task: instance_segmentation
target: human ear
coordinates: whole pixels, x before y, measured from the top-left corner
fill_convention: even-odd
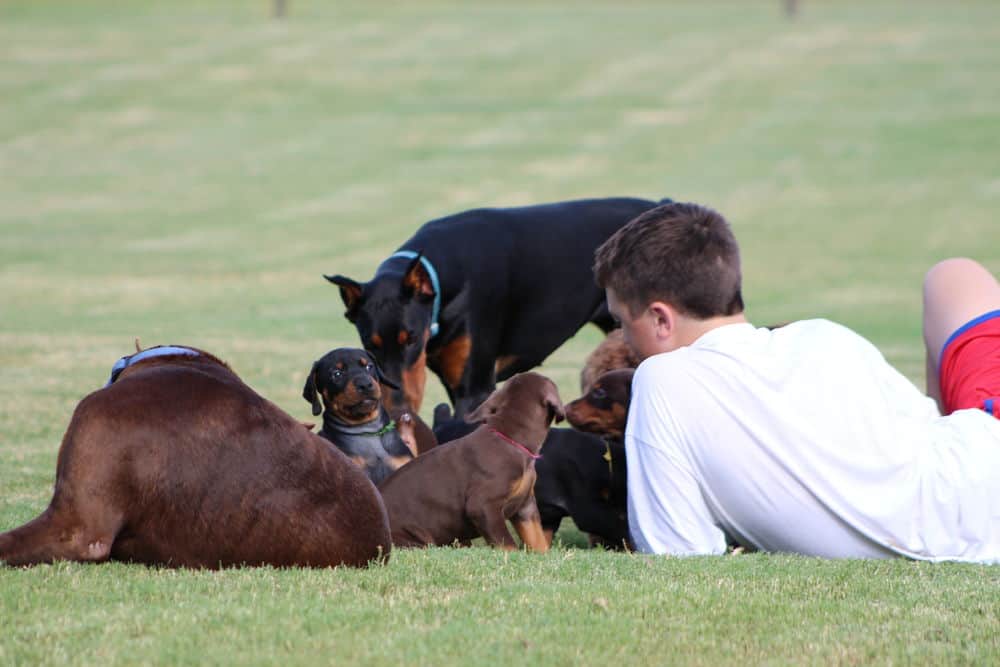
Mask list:
[[[658,301],[654,301],[648,306],[648,310],[651,316],[656,339],[662,341],[668,340],[676,330],[677,320],[677,315],[673,308],[664,302]]]

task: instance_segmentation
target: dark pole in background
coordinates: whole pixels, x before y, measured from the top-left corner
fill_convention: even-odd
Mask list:
[[[273,0],[273,18],[285,18],[287,11],[287,0]]]

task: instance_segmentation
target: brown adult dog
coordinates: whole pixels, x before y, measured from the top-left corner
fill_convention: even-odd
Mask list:
[[[581,387],[581,393],[586,394],[601,375],[612,370],[626,368],[636,368],[640,361],[634,352],[626,343],[621,329],[615,329],[608,334],[588,356],[581,371],[580,383]]]
[[[327,442],[247,386],[225,363],[208,353],[188,347],[151,348],[118,362],[107,386],[85,397],[75,410],[59,451],[54,494],[48,508],[36,519],[0,536],[0,560],[10,565],[29,565],[57,560],[100,561],[111,559],[161,565],[212,568],[241,565],[310,566],[364,565],[387,557],[391,546],[387,515],[376,490],[360,469]]]
[[[533,491],[536,475],[534,464],[553,418],[560,421],[565,417],[555,384],[544,376],[530,372],[515,375],[475,410],[466,416],[467,422],[486,422],[470,434],[434,449],[396,471],[379,486],[389,515],[394,545],[406,547],[466,543],[480,535],[491,545],[511,550],[517,547],[505,523],[511,521],[525,546],[534,551],[547,551],[548,544],[543,533]]]

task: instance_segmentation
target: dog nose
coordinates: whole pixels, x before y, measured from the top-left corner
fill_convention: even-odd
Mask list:
[[[375,389],[375,384],[371,378],[366,377],[355,380],[355,385],[358,391],[366,393],[374,393]]]

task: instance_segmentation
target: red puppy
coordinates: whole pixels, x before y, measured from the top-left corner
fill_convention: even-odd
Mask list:
[[[467,422],[486,422],[470,434],[429,451],[394,472],[379,486],[389,514],[393,541],[396,546],[415,546],[464,544],[481,535],[491,545],[510,550],[517,547],[505,523],[510,519],[526,547],[536,551],[547,551],[548,544],[543,533],[533,491],[536,475],[534,464],[553,418],[561,421],[564,416],[556,386],[549,378],[530,372],[514,376],[467,417]]]

